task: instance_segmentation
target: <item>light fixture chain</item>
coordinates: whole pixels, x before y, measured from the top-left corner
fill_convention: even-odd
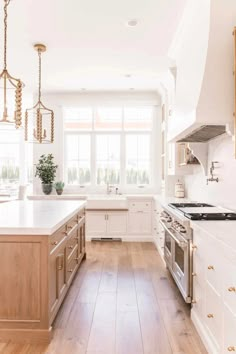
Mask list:
[[[39,102],[41,102],[41,52],[42,51],[38,50],[39,60],[39,85],[38,90]]]
[[[7,12],[7,8],[10,2],[10,0],[3,0],[5,1],[4,10],[4,68],[6,71],[7,65],[7,16],[8,16]]]

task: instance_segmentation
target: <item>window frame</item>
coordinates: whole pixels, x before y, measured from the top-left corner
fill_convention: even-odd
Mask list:
[[[122,107],[122,125],[121,130],[95,130],[95,120],[96,110],[99,105],[90,105],[93,110],[93,115],[92,130],[85,130],[65,129],[65,115],[64,109],[68,109],[68,106],[63,108],[63,127],[64,143],[68,135],[90,135],[91,151],[90,167],[91,183],[87,185],[72,185],[67,183],[67,178],[66,174],[67,168],[67,163],[66,158],[67,154],[65,144],[63,149],[64,153],[63,176],[68,190],[82,189],[91,192],[101,192],[105,190],[106,186],[96,184],[96,136],[101,135],[120,135],[120,183],[116,185],[122,192],[153,191],[155,186],[154,181],[155,177],[154,154],[157,148],[157,144],[156,141],[158,136],[156,126],[156,105],[148,105],[142,104],[140,107],[152,107],[152,129],[143,131],[139,130],[124,130],[124,109],[127,107],[138,107],[140,106],[136,104],[124,106],[118,104],[107,107]],[[126,184],[126,135],[150,135],[150,183],[146,185],[130,184]],[[84,105],[84,107],[88,107],[88,105]],[[83,109],[83,106],[78,107]]]

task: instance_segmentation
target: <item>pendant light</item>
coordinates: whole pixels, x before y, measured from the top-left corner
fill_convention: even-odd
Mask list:
[[[20,80],[15,78],[10,75],[7,69],[7,19],[8,15],[7,10],[10,0],[4,0],[4,66],[3,70],[0,75],[0,92],[1,96],[0,101],[0,123],[11,124],[15,124],[16,129],[17,128],[21,127],[22,121],[22,89],[25,85]],[[12,108],[13,112],[9,113]]]
[[[31,108],[27,109],[25,113],[25,140],[30,142],[37,143],[53,143],[54,139],[54,112],[43,104],[41,100],[41,54],[46,51],[46,46],[42,44],[35,44],[34,49],[38,52],[39,68],[39,72],[38,95],[38,100],[36,104]]]

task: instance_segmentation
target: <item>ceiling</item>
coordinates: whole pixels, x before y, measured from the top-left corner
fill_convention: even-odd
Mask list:
[[[187,0],[45,0],[11,0],[9,7],[9,38],[8,65],[10,74],[21,78],[29,90],[34,90],[37,84],[37,55],[33,48],[34,43],[41,42],[47,45],[48,50],[43,56],[43,90],[50,92],[64,92],[77,91],[82,89],[91,90],[155,90],[162,75],[172,63],[166,56]],[[127,21],[131,19],[138,19],[137,27],[127,27]],[[1,8],[0,14],[1,26],[3,13]],[[0,61],[2,62],[2,50],[0,50]],[[0,49],[2,45],[2,36],[0,36]]]

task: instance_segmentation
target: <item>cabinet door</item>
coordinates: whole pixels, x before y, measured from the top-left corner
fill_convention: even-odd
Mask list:
[[[142,234],[151,234],[151,224],[152,226],[151,219],[151,213],[150,213],[142,212],[144,213],[140,213],[140,224],[141,222],[140,229]]]
[[[128,216],[128,234],[140,234],[140,213],[132,212],[130,212]]]
[[[64,247],[58,250],[58,251],[53,253],[50,257],[50,282],[49,287],[50,285],[50,289],[49,300],[51,313],[54,311],[60,298],[63,294],[66,288],[66,271],[65,267],[66,255],[66,248]]]
[[[111,212],[107,214],[107,236],[118,235],[125,235],[127,231],[127,214],[123,212]]]
[[[223,353],[235,352],[236,350],[236,317],[225,305],[224,310],[224,336]]]
[[[101,235],[101,236],[106,234],[106,213],[104,212],[87,212],[86,217],[86,231],[88,235]]]

